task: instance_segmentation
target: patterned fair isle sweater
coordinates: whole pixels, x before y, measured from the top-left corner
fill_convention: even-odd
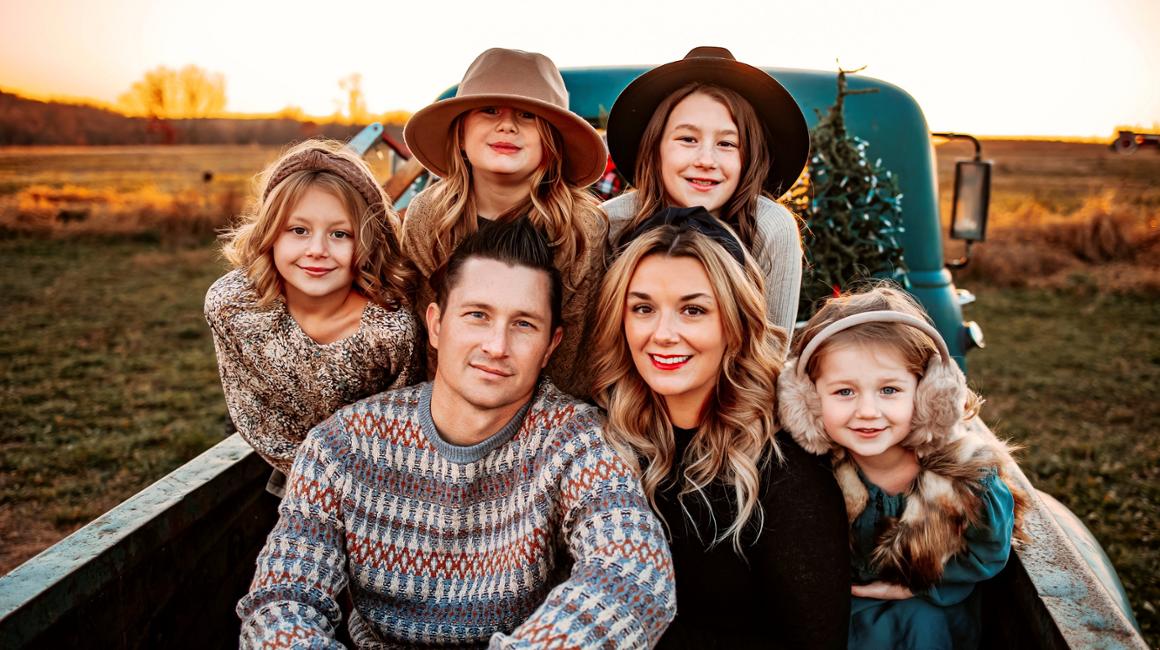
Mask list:
[[[503,429],[475,446],[456,446],[443,440],[430,417],[431,383],[382,393],[340,410],[308,435],[295,460],[278,521],[259,557],[250,592],[239,603],[243,647],[339,647],[332,639],[341,616],[336,596],[349,584],[354,607],[349,626],[353,641],[361,648],[443,646],[641,648],[655,644],[675,613],[674,579],[669,551],[661,528],[633,474],[601,437],[602,421],[596,408],[576,401],[542,379],[532,399]]]

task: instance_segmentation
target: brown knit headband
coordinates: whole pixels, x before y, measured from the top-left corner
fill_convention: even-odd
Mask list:
[[[264,203],[275,188],[294,172],[304,171],[317,172],[321,171],[328,172],[346,181],[363,196],[375,217],[382,217],[386,211],[381,191],[376,182],[366,171],[349,160],[321,149],[308,149],[296,153],[284,159],[271,175],[265,189],[262,199]]]

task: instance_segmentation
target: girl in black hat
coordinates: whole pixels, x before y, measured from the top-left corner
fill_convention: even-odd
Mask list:
[[[809,150],[808,132],[802,112],[786,89],[764,71],[737,61],[727,49],[698,46],[683,59],[655,68],[637,78],[620,94],[609,115],[607,139],[613,161],[635,190],[603,204],[611,223],[610,237],[613,243],[664,206],[701,206],[733,228],[760,266],[766,281],[767,315],[772,322],[792,335],[800,290],[802,249],[795,215],[774,200],[791,187],[804,166]]]

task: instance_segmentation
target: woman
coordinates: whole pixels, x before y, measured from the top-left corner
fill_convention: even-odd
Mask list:
[[[603,204],[611,222],[610,236],[614,245],[625,231],[630,231],[664,206],[701,206],[730,226],[761,267],[765,278],[768,318],[792,335],[800,294],[802,250],[796,217],[773,199],[787,191],[800,174],[809,152],[809,135],[801,110],[785,88],[763,70],[736,61],[728,49],[698,46],[683,59],[655,68],[637,78],[619,95],[609,115],[607,135],[610,154],[618,169],[636,189]]]
[[[481,221],[510,220],[525,215],[547,238],[564,282],[563,304],[564,338],[546,369],[558,388],[582,398],[590,395],[587,364],[577,362],[591,309],[590,304],[604,271],[607,245],[608,220],[586,188],[604,172],[607,156],[603,141],[594,128],[570,110],[562,77],[551,60],[541,54],[496,48],[484,51],[468,69],[454,97],[435,102],[416,113],[405,126],[404,138],[424,167],[443,180],[420,193],[410,204],[402,228],[402,246],[426,280],[421,283],[417,307],[420,313],[433,298],[431,277],[443,266],[460,240],[478,229]]]
[[[767,325],[761,273],[735,234],[701,208],[668,208],[638,225],[627,236],[628,244],[604,277],[593,336],[596,400],[608,413],[607,438],[639,473],[646,494],[670,531],[678,600],[678,615],[661,642],[661,647],[845,647],[850,587],[845,508],[827,461],[810,455],[784,434],[775,435],[775,386],[785,334]]]

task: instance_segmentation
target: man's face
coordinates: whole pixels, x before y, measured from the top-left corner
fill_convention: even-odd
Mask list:
[[[529,400],[542,370],[562,337],[562,327],[551,328],[550,277],[546,272],[522,266],[511,266],[495,260],[470,258],[463,265],[441,311],[435,303],[428,306],[426,318],[431,344],[439,353],[433,391],[438,395],[438,403],[457,410],[457,417],[471,413],[510,418]]]

